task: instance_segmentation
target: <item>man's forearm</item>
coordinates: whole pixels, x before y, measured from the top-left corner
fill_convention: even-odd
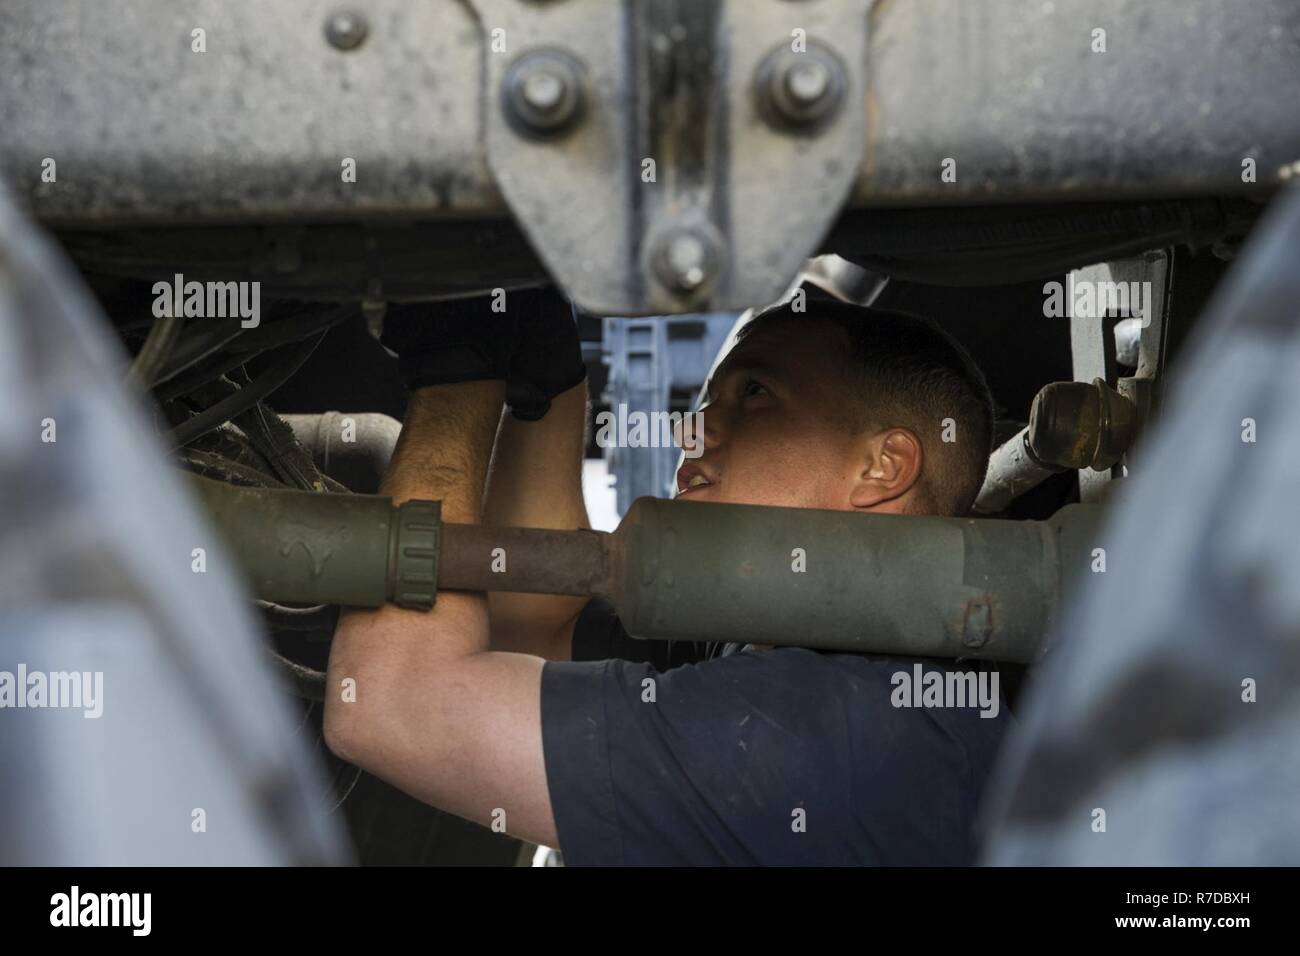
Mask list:
[[[584,433],[587,411],[587,385],[585,381],[556,397],[549,412],[537,422],[525,422],[507,414],[501,418],[484,505],[483,522],[491,525],[546,528],[567,528],[588,527],[588,521],[582,494],[581,477],[585,446]]]
[[[484,507],[483,523],[487,525],[568,530],[590,527],[581,489],[587,413],[587,385],[585,381],[555,398],[548,413],[536,422],[522,422],[507,413],[502,419],[493,456]],[[552,659],[568,659],[566,623],[571,622],[588,598],[492,592],[488,595],[493,649],[524,652]]]
[[[334,752],[426,802],[480,823],[495,823],[500,813],[510,832],[538,841],[556,840],[546,784],[539,717],[541,659],[488,652],[488,610],[483,594],[439,591],[433,611],[426,613],[389,606],[376,610],[349,610],[342,615],[331,648],[325,704],[325,738]],[[502,381],[482,381],[421,389],[413,393],[401,436],[382,490],[399,502],[412,498],[441,499],[444,520],[459,523],[478,523],[490,447],[504,397]]]
[[[348,609],[342,614],[332,644],[328,679],[331,703],[345,702],[338,706],[327,706],[327,717],[342,729],[363,724],[369,729],[386,722],[396,711],[390,707],[380,716],[374,708],[377,689],[395,687],[407,677],[435,668],[440,659],[464,657],[487,649],[487,607],[482,593],[439,592],[433,610],[427,613],[388,605],[375,610]],[[411,395],[403,429],[381,489],[397,503],[414,498],[440,500],[444,521],[478,524],[493,427],[505,393],[502,382],[473,382],[418,390]],[[355,702],[349,699],[346,687],[334,685],[348,678],[355,682]]]
[[[504,399],[504,384],[499,381],[479,381],[419,389],[411,395],[402,431],[380,491],[394,498],[395,505],[411,498],[441,499],[443,519],[452,522],[478,523],[481,517],[483,494],[494,431]]]

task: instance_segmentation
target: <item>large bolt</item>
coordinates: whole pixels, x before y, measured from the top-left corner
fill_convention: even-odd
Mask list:
[[[542,114],[551,115],[563,104],[565,89],[563,78],[548,70],[538,70],[528,75],[523,82],[522,95],[530,109]]]
[[[830,72],[824,63],[814,59],[801,63],[796,63],[785,71],[783,79],[786,93],[791,101],[806,109],[812,109],[822,102],[831,90],[831,79]]]
[[[674,238],[667,246],[665,254],[667,272],[674,286],[684,292],[693,292],[702,285],[707,276],[707,248],[698,236],[687,234]]]
[[[508,68],[503,85],[504,108],[510,121],[524,133],[537,137],[549,137],[561,134],[577,122],[586,106],[582,65],[572,57],[558,50],[543,50],[524,54]]]
[[[346,51],[354,49],[362,43],[368,34],[368,23],[361,14],[350,11],[340,11],[331,15],[326,21],[325,32],[328,42],[337,49]]]
[[[760,65],[755,83],[761,112],[770,124],[778,128],[808,131],[823,125],[830,120],[842,104],[847,83],[845,73],[837,56],[821,43],[809,43],[805,51],[797,53],[783,45],[768,55]]]
[[[679,296],[689,297],[698,294],[710,284],[718,268],[718,253],[716,244],[708,235],[698,230],[679,228],[665,235],[658,243],[653,260],[657,277],[664,286]]]

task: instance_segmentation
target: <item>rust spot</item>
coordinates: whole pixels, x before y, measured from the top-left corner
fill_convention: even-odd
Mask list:
[[[876,168],[876,156],[878,136],[879,112],[874,90],[868,87],[864,92],[865,114],[865,132],[863,174],[863,181],[869,183],[874,179]]]
[[[964,609],[962,635],[962,642],[966,647],[982,647],[994,633],[993,597],[987,593],[967,600]]]
[[[876,0],[868,14],[867,57],[868,69],[864,72],[865,80],[864,99],[865,121],[865,134],[862,182],[869,184],[873,182],[876,171],[876,157],[880,126],[879,107],[872,80],[873,74],[870,68],[872,60],[872,47],[889,8],[893,6],[893,0]]]

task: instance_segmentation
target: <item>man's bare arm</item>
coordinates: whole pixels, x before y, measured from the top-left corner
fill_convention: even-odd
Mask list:
[[[582,469],[585,446],[584,433],[588,409],[586,380],[556,397],[545,417],[533,422],[522,421],[507,413],[501,419],[487,487],[483,524],[567,530],[590,527],[582,492]],[[533,654],[551,660],[569,660],[574,622],[589,598],[492,592],[488,595],[492,649]]]
[[[480,823],[491,824],[504,815],[505,829],[514,835],[555,847],[557,840],[547,785],[541,735],[540,690],[543,661],[539,657],[488,651],[488,607],[480,593],[439,592],[434,610],[425,613],[387,606],[378,610],[348,610],[341,618],[331,650],[325,705],[325,736],[331,750],[427,803]],[[492,437],[502,406],[505,385],[498,380],[423,388],[412,394],[403,431],[382,489],[398,502],[413,498],[441,499],[444,521],[478,523]],[[354,681],[354,694],[345,693],[344,680]]]

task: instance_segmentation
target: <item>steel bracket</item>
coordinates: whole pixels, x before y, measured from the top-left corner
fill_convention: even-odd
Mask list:
[[[647,0],[633,4],[596,0],[467,0],[478,15],[484,49],[484,135],[489,166],[507,203],[542,261],[581,308],[600,315],[629,315],[741,309],[777,299],[822,240],[849,194],[864,157],[868,0],[833,3],[795,3],[788,0]]]
[[[1149,405],[1149,390],[1159,371],[1163,353],[1170,274],[1170,256],[1166,250],[1152,250],[1140,256],[1098,264],[1070,272],[1067,281],[1067,298],[1073,303],[1075,288],[1089,282],[1093,289],[1141,289],[1140,300],[1124,298],[1129,310],[1103,316],[1094,314],[1072,314],[1071,319],[1071,338],[1075,381],[1114,383],[1120,394],[1137,406],[1139,421]],[[1141,387],[1126,385],[1127,380],[1116,381],[1113,331],[1116,320],[1137,319],[1141,324],[1139,344],[1139,364],[1135,378],[1143,383]],[[1083,502],[1100,501],[1106,485],[1114,476],[1114,468],[1079,470],[1080,497]],[[1100,304],[1102,294],[1098,291],[1094,304]]]

